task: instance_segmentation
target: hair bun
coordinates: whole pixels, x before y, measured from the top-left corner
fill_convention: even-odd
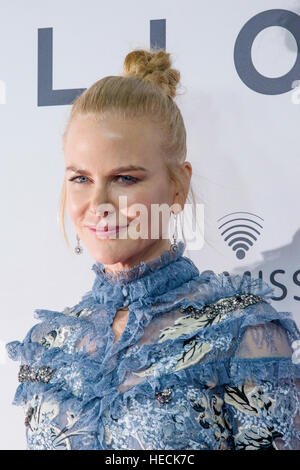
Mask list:
[[[149,82],[157,86],[169,96],[173,99],[176,95],[176,88],[180,80],[180,72],[172,68],[172,64],[170,58],[170,54],[161,49],[156,51],[150,50],[150,51],[139,49],[128,53],[124,61],[123,70],[123,76],[128,77],[136,77]]]

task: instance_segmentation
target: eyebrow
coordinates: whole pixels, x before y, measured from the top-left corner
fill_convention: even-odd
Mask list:
[[[123,166],[113,169],[111,173],[117,173],[127,171],[143,171],[147,172],[148,171],[146,168],[139,166],[133,165],[129,165],[127,166]],[[90,172],[88,170],[77,168],[71,165],[66,168],[66,171],[72,171],[76,173],[80,173],[84,175],[91,176]]]

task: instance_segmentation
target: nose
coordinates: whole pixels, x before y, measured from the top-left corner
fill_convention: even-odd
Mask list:
[[[97,216],[98,217],[107,217],[109,213],[114,212],[115,208],[113,204],[109,201],[108,197],[107,192],[104,187],[95,187],[92,196],[91,194],[90,206],[90,210],[92,214]]]

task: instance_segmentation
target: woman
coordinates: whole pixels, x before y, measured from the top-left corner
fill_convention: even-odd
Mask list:
[[[177,240],[176,222],[172,243],[166,238],[163,226],[173,212],[176,221],[187,200],[192,170],[190,163],[186,161],[186,131],[180,111],[173,100],[180,77],[179,72],[171,68],[170,55],[162,50],[152,51],[134,50],[126,56],[123,76],[107,76],[93,85],[73,102],[70,118],[63,139],[66,172],[62,192],[60,215],[63,221],[65,204],[77,234],[76,253],[82,252],[81,241],[96,261],[92,268],[96,277],[91,290],[75,305],[62,311],[36,310],[36,315],[41,321],[32,327],[23,342],[15,341],[6,344],[10,358],[20,361],[19,384],[13,403],[25,407],[27,449],[299,449],[299,387],[300,365],[292,362],[292,342],[300,339],[300,333],[290,313],[276,311],[268,301],[274,289],[261,280],[215,273],[209,270],[200,273],[192,260],[184,256],[185,242]],[[158,203],[172,210],[157,221],[151,214]]]

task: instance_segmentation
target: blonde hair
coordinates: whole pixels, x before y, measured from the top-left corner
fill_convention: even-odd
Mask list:
[[[166,158],[166,166],[169,179],[175,183],[182,191],[185,187],[182,173],[179,169],[179,165],[185,161],[187,152],[186,141],[186,130],[180,110],[174,100],[180,79],[180,72],[172,67],[170,54],[161,49],[154,49],[146,50],[136,49],[126,55],[123,67],[123,74],[119,76],[106,76],[93,84],[74,100],[67,125],[63,135],[63,149],[70,124],[76,116],[84,116],[99,120],[114,116],[125,119],[137,119],[156,124],[162,133],[162,150]],[[61,191],[58,209],[58,221],[66,241],[69,246],[64,223],[65,215],[66,189],[64,180]],[[191,183],[186,198],[192,205],[194,216],[196,207],[196,199]],[[186,241],[183,230],[182,237]]]

